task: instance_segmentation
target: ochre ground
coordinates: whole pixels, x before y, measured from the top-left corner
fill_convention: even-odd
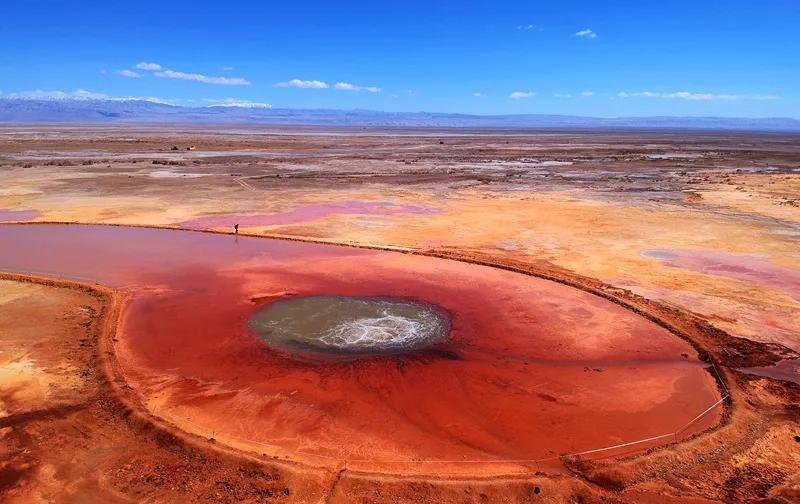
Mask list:
[[[335,132],[232,129],[225,132],[198,129],[9,127],[0,130],[0,220],[68,221],[198,227],[208,224],[225,230],[241,220],[241,232],[411,248],[548,275],[620,300],[680,331],[719,364],[732,396],[722,426],[697,438],[628,459],[586,462],[567,460],[572,476],[537,474],[513,480],[432,480],[380,478],[348,471],[320,474],[246,458],[168,429],[119,398],[124,389],[105,383],[95,344],[112,295],[5,282],[0,292],[2,436],[0,487],[4,499],[77,501],[118,499],[189,500],[217,499],[324,501],[532,501],[549,499],[662,501],[667,499],[744,501],[767,497],[790,502],[800,498],[799,386],[736,370],[757,367],[762,374],[783,357],[790,370],[781,376],[796,380],[796,351],[800,349],[800,246],[800,136],[763,134],[639,133]],[[35,326],[21,324],[35,309]]]
[[[800,262],[797,244],[800,228],[800,135],[740,133],[583,133],[525,132],[321,131],[218,128],[72,127],[8,126],[0,128],[0,220],[72,221],[202,227],[208,217],[218,218],[208,223],[228,231],[241,220],[240,231],[389,245],[488,252],[495,256],[530,262],[547,262],[695,312],[730,333],[760,341],[780,342],[800,351],[800,291],[765,280],[784,274],[782,268],[794,271],[795,286]],[[675,267],[653,255],[650,251],[721,252],[731,265],[712,274],[695,268]],[[331,209],[329,205],[394,204],[361,214]],[[745,274],[732,271],[742,261]],[[7,212],[37,212],[34,217]]]
[[[112,350],[123,378],[148,411],[187,432],[254,453],[317,466],[398,475],[498,476],[527,474],[532,466],[562,471],[562,455],[664,435],[637,447],[639,451],[688,437],[719,423],[721,395],[714,377],[691,344],[622,306],[578,289],[500,269],[414,254],[187,231],[91,225],[30,225],[0,226],[0,263],[15,271],[38,272],[99,282],[125,292],[128,299]],[[432,303],[447,313],[452,324],[447,339],[422,349],[389,356],[303,356],[268,347],[248,330],[247,321],[265,303],[256,301],[264,292],[292,292],[295,298],[309,295],[392,296]]]

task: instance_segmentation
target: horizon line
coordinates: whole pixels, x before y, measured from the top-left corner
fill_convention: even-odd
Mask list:
[[[0,101],[17,102],[72,103],[138,103],[163,106],[181,109],[194,109],[198,110],[215,109],[223,109],[267,113],[271,111],[291,110],[298,111],[357,112],[364,112],[389,115],[394,114],[427,114],[444,116],[451,115],[481,118],[504,117],[555,117],[606,120],[625,119],[715,119],[738,120],[786,120],[800,122],[800,117],[786,116],[686,115],[647,115],[609,116],[535,112],[525,113],[501,113],[485,114],[461,112],[444,112],[425,110],[390,111],[377,109],[359,108],[321,108],[317,107],[305,108],[301,107],[259,106],[246,106],[224,103],[205,105],[197,105],[170,103],[166,101],[152,100],[141,97],[121,98],[96,98],[92,97],[82,98],[77,97],[47,98],[9,97],[0,95]]]

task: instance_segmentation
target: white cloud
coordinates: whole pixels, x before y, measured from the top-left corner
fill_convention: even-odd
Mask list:
[[[223,66],[222,69],[224,71],[230,71],[234,69],[232,66]]]
[[[520,99],[529,98],[535,96],[536,92],[528,92],[516,91],[511,93],[510,92],[509,98],[514,99]]]
[[[592,91],[584,91],[580,93],[581,95],[582,96],[587,97],[594,96],[595,93]]]
[[[264,109],[268,109],[272,108],[272,105],[267,103],[257,102],[233,98],[227,98],[219,101],[213,100],[207,100],[213,102],[209,107],[230,107],[243,108]]]
[[[542,28],[532,24],[528,24],[526,25],[519,25],[517,26],[517,30],[522,31],[535,31],[540,32],[544,30]]]
[[[485,97],[486,95],[484,93],[480,92],[476,92],[472,94],[475,97]]]
[[[94,100],[98,100],[109,99],[110,97],[103,93],[96,93],[81,89],[78,89],[71,94],[73,98],[79,99]]]
[[[8,93],[4,96],[11,99],[42,100],[57,100],[70,99],[72,94],[62,91],[46,91],[45,90],[34,90]]]
[[[282,82],[276,83],[274,87],[286,88],[291,87],[295,88],[310,89],[325,89],[330,88],[328,84],[322,81],[316,80],[311,80],[291,79],[293,80]]]
[[[110,100],[115,101],[144,101],[154,103],[174,106],[178,104],[179,100],[171,99],[164,99],[156,97],[124,97],[120,98],[110,98]]]
[[[244,78],[236,77],[216,77],[195,73],[189,73],[165,69],[165,70],[153,73],[157,77],[195,81],[208,84],[227,85],[249,85],[252,83]]]
[[[252,83],[245,78],[237,77],[223,77],[209,76],[198,73],[191,73],[166,69],[160,64],[149,62],[140,62],[134,67],[141,70],[152,71],[155,77],[195,81],[209,84],[226,85],[249,85]],[[139,74],[130,70],[117,71],[117,73],[126,77],[139,77]]]
[[[556,93],[554,96],[558,98],[564,98],[568,99],[573,97],[573,95],[569,93]]]
[[[142,70],[151,71],[157,71],[162,70],[162,66],[158,64],[149,62],[141,62],[136,65],[135,64],[135,68]]]
[[[70,92],[56,90],[50,91],[37,89],[33,90],[9,93],[4,96],[12,99],[35,100],[82,100],[107,99],[108,95],[100,93],[95,93],[81,89]]]
[[[780,98],[775,95],[754,95],[703,93],[689,92],[685,91],[668,93],[644,91],[642,92],[620,92],[616,95],[621,98],[636,97],[668,99],[677,99],[693,101],[729,101],[752,100],[774,100]]]
[[[581,30],[575,33],[574,35],[578,37],[588,38],[589,39],[593,39],[597,37],[597,35],[593,30],[586,28],[588,29]]]
[[[343,82],[337,82],[334,87],[339,90],[356,91],[365,91],[373,93],[377,93],[381,92],[381,88],[373,86],[360,86],[349,83]]]
[[[125,69],[123,70],[119,70],[115,72],[118,75],[123,77],[132,78],[140,78],[141,74],[131,70]]]
[[[55,101],[62,100],[84,101],[93,100],[124,101],[146,101],[156,103],[174,105],[176,101],[163,99],[155,97],[129,96],[114,97],[104,93],[98,93],[80,89],[70,92],[58,90],[48,91],[38,90],[33,90],[9,93],[3,96],[10,99]]]

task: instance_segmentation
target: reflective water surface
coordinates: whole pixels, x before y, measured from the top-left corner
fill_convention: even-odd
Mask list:
[[[333,466],[344,460],[353,469],[421,472],[420,460],[495,462],[481,470],[500,467],[499,461],[542,458],[675,432],[720,398],[714,382],[690,345],[661,327],[605,299],[560,284],[499,269],[410,254],[187,231],[103,226],[0,224],[0,270],[78,279],[117,287],[128,296],[113,353],[126,379],[148,410],[187,431],[256,453]],[[318,311],[328,330],[317,334],[317,344],[329,348],[417,342],[423,345],[412,351],[365,354],[349,359],[301,359],[275,344],[266,344],[249,323],[255,315],[291,314],[293,310],[310,315]],[[432,306],[450,316],[447,337],[427,342],[441,322]],[[680,434],[686,437],[718,421],[717,409]],[[352,305],[366,299],[411,302],[415,305]],[[293,292],[292,302],[264,294]]]

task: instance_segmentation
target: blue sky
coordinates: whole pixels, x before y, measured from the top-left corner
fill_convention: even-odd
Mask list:
[[[149,97],[185,105],[266,104],[276,107],[455,112],[484,114],[549,113],[603,116],[660,115],[779,116],[800,117],[800,1],[517,1],[433,1],[376,2],[338,1],[273,2],[230,0],[223,2],[144,1],[130,2],[6,2],[0,13],[0,97]]]

